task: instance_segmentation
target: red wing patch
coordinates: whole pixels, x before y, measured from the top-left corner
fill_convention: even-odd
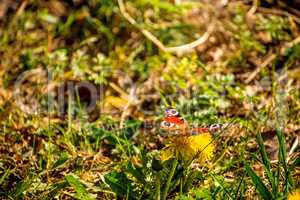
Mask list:
[[[198,127],[196,128],[192,128],[191,131],[192,135],[195,135],[203,133],[210,132],[210,129],[206,127]]]
[[[175,124],[179,125],[184,124],[184,122],[183,118],[179,117],[167,116],[169,117],[165,117],[164,120],[164,121]]]

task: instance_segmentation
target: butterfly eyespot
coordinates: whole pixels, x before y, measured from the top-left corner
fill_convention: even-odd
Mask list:
[[[211,130],[219,129],[223,126],[220,124],[214,124],[209,127]]]
[[[179,113],[179,112],[173,109],[171,112],[173,115],[178,115]]]
[[[166,128],[174,127],[177,125],[175,124],[170,122],[164,121],[161,123],[162,128],[163,127],[168,127]]]
[[[179,112],[172,108],[167,109],[165,111],[165,115],[168,116],[178,116],[179,114]]]
[[[166,121],[164,121],[160,124],[165,127],[170,127],[171,125],[171,123]]]

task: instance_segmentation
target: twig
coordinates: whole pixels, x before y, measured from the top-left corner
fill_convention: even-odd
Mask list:
[[[279,15],[289,17],[289,16],[293,18],[297,23],[300,23],[300,18],[299,18],[293,14],[289,13],[290,12],[280,10],[273,8],[271,9],[262,7],[258,7],[257,10],[257,11],[262,13],[267,14]],[[248,7],[250,6],[245,6]]]
[[[28,3],[28,0],[26,0],[22,2],[16,13],[17,18],[18,17],[22,14]]]
[[[290,160],[290,156],[292,155],[299,143],[299,140],[297,135],[290,150],[288,154],[287,162],[288,161]]]
[[[247,15],[251,15],[250,16],[254,14],[256,11],[259,5],[259,4],[258,0],[254,0],[253,3],[252,7],[251,8],[247,13]]]
[[[131,87],[130,93],[128,98],[128,102],[127,103],[123,109],[122,116],[121,114],[120,128],[122,129],[124,126],[124,122],[126,117],[128,116],[129,112],[128,110],[130,106],[136,102],[136,89],[134,86],[132,89]]]
[[[131,24],[140,30],[146,38],[153,42],[159,49],[165,52],[176,53],[185,53],[190,51],[201,44],[202,44],[208,39],[210,35],[213,30],[212,26],[208,27],[208,29],[201,37],[196,40],[192,42],[187,44],[174,47],[167,47],[156,37],[150,32],[149,31],[144,29],[139,26],[135,19],[130,16],[126,11],[125,6],[123,0],[118,0],[118,4],[120,9],[120,11],[124,18]]]
[[[124,90],[114,83],[112,81],[111,83],[110,81],[109,86],[112,88],[120,94],[122,98],[127,99],[129,96]]]
[[[169,47],[165,49],[169,52],[182,53],[184,53],[190,51],[192,49],[193,49],[202,44],[208,39],[210,35],[210,31],[208,31],[204,33],[201,37],[194,41],[190,43],[183,45],[175,47]]]
[[[276,58],[276,54],[271,54],[261,65],[257,67],[255,71],[251,72],[253,73],[251,74],[250,75],[246,80],[245,83],[247,84],[251,82],[263,68],[264,68],[271,62]]]
[[[292,41],[288,43],[287,44],[286,46],[290,48],[291,47],[299,43],[300,43],[300,36],[299,36]]]

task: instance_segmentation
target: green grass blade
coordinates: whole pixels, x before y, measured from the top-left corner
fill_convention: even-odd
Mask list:
[[[95,198],[89,193],[81,182],[79,178],[72,174],[68,174],[70,175],[66,175],[65,178],[70,185],[75,189],[76,193],[75,197],[78,199],[85,200],[95,200]]]
[[[215,181],[219,184],[222,189],[228,197],[228,199],[233,199],[233,198],[228,190],[226,189],[225,184],[225,183],[217,178],[214,174],[210,173],[210,175],[214,180]]]
[[[176,170],[176,168],[178,164],[178,160],[176,159],[175,159],[172,164],[172,167],[168,178],[164,189],[163,192],[162,196],[162,200],[168,199],[167,198],[171,182],[173,177]]]
[[[134,176],[137,180],[144,184],[146,184],[145,177],[143,173],[141,168],[138,167],[133,165],[133,163],[129,162],[128,161],[127,168],[128,172]]]
[[[242,191],[241,187],[242,189],[242,185],[244,181],[245,173],[244,173],[241,179],[237,188],[235,192],[235,196],[234,194],[235,198],[233,199],[240,199],[241,198],[239,194],[240,194],[240,188]]]
[[[52,167],[53,169],[58,167],[59,166],[63,164],[67,161],[69,157],[67,153],[63,152],[58,159],[53,165]]]
[[[258,133],[256,137],[259,147],[262,158],[263,163],[268,171],[271,171],[271,166],[270,161],[267,155],[263,141],[262,137],[260,133]]]
[[[1,175],[0,180],[0,185],[2,185],[4,183],[5,179],[9,177],[9,176],[13,170],[9,169],[5,169],[7,170],[3,170],[5,171],[3,175]]]
[[[273,195],[268,189],[262,181],[252,169],[247,163],[245,166],[245,169],[247,173],[251,178],[256,188],[259,192],[263,199],[268,200],[274,199],[274,197]]]
[[[64,181],[59,182],[55,183],[50,186],[51,189],[49,193],[45,194],[47,195],[43,197],[43,200],[50,200],[55,199],[55,196],[61,191],[65,188],[69,186],[68,182],[64,180]]]
[[[262,137],[260,133],[258,133],[256,137],[259,147],[262,158],[262,159],[264,165],[268,180],[270,183],[272,187],[273,194],[274,194],[275,184],[275,183],[271,166],[270,161],[266,152],[266,151]]]
[[[30,188],[33,182],[32,178],[30,177],[26,178],[28,179],[22,181],[18,183],[13,191],[10,196],[14,199],[18,199],[22,197],[24,192]]]
[[[278,128],[276,128],[276,134],[278,139],[279,145],[279,162],[282,163],[285,175],[285,183],[284,185],[285,189],[284,191],[286,197],[288,195],[290,186],[292,186],[292,180],[290,176],[290,172],[287,161],[287,153],[286,148],[285,139],[280,129]]]
[[[279,130],[281,129],[276,128],[276,134],[278,139],[279,145],[279,149],[281,157],[283,164],[284,169],[286,169],[287,165],[287,155],[285,141],[284,137],[281,131]]]

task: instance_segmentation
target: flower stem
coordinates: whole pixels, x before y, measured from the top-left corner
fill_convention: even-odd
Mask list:
[[[184,179],[182,176],[180,179],[180,199],[182,197],[183,191],[183,185]]]
[[[164,189],[162,199],[165,200],[167,197],[171,181],[174,175],[178,162],[178,161],[179,160],[175,159],[172,166],[169,177],[168,177],[166,185]]]

